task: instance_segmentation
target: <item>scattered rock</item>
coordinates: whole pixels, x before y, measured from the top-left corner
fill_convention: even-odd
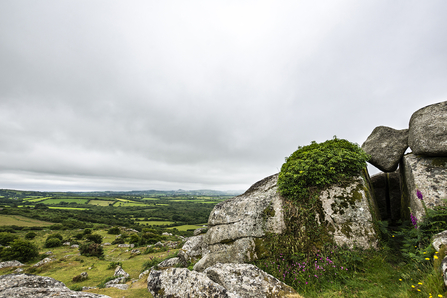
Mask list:
[[[109,296],[85,292],[73,291],[66,287],[65,284],[50,277],[40,276],[28,274],[9,274],[7,275],[0,276],[0,298],[27,298],[31,297],[35,298],[58,297],[64,298],[73,297],[73,298],[80,297],[103,298],[110,298]]]
[[[232,293],[237,297],[267,298],[274,297],[283,297],[287,294],[296,294],[295,290],[282,282],[253,265],[249,264],[224,264],[218,263],[213,266],[206,269],[204,272],[210,279],[224,287],[228,292]]]
[[[78,244],[74,244],[69,247],[71,248],[79,248],[79,245]]]
[[[166,297],[175,298],[185,297],[206,298],[210,297],[217,298],[222,298],[237,297],[233,295],[230,296],[225,288],[209,279],[206,274],[194,271],[190,271],[185,268],[171,268],[162,271],[154,270],[151,271],[148,278],[148,291],[156,298],[168,298]]]
[[[14,261],[10,261],[0,262],[0,270],[1,268],[14,267],[20,267],[25,265],[20,262],[16,260],[12,260]]]
[[[131,253],[137,255],[141,254],[141,251],[137,249],[133,249],[132,251],[131,249]]]
[[[132,246],[129,244],[118,244],[117,247],[120,248],[128,248]]]
[[[434,156],[447,156],[447,101],[427,106],[416,111],[411,117],[409,124],[409,134],[408,143],[413,153],[417,155]]]
[[[140,272],[139,279],[142,279],[144,276],[149,274],[150,270],[147,270],[143,271],[141,274]]]
[[[164,246],[162,242],[158,241],[160,242],[155,243],[154,246],[159,247],[163,247]]]
[[[164,236],[172,236],[172,233],[164,232],[161,234]]]
[[[114,275],[116,277],[124,277],[126,278],[130,276],[127,272],[125,272],[121,266],[117,266],[115,270]]]
[[[105,286],[107,288],[115,287],[113,288],[116,288],[122,290],[126,290],[128,289],[128,285],[126,284],[110,284]]]
[[[51,258],[47,258],[49,257],[45,258],[32,266],[33,267],[38,267],[51,262],[54,260]]]
[[[70,242],[65,242],[61,245],[66,246],[70,246]]]
[[[106,246],[110,246],[112,244],[110,243],[104,243],[101,245]]]
[[[392,128],[384,126],[377,126],[363,144],[362,148],[367,154],[371,155],[370,163],[384,172],[392,172],[396,170],[400,160],[408,147],[408,129],[400,130],[396,130]]]
[[[47,255],[50,255],[54,254],[50,251],[48,251],[43,254]]]
[[[22,268],[17,268],[16,271],[15,269],[13,273],[17,273],[16,274],[20,273],[24,271]]]

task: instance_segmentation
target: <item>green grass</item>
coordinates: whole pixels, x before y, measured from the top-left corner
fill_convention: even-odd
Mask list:
[[[145,198],[141,199],[144,201],[149,200],[147,201],[159,200],[159,198]]]
[[[138,223],[146,225],[146,224],[149,225],[169,225],[175,223],[171,221],[139,221]]]
[[[48,226],[54,224],[52,223],[38,220],[21,216],[17,215],[0,215],[0,226],[11,226],[9,225],[22,226],[28,227],[35,226]]]
[[[59,204],[62,202],[65,202],[70,203],[74,202],[78,204],[84,204],[90,200],[86,199],[75,199],[71,198],[65,199],[61,198],[59,199],[50,199],[42,201],[41,203],[48,205]]]
[[[88,210],[88,208],[84,208],[70,207],[57,207],[51,206],[47,208],[52,209],[58,209],[73,210]]]
[[[35,198],[29,197],[31,198],[24,198],[25,201],[34,203],[42,201],[49,199],[49,197],[43,197]]]

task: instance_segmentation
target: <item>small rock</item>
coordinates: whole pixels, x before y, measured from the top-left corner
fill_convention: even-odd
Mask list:
[[[126,290],[128,289],[128,285],[126,284],[109,284],[111,285],[107,285],[104,287],[109,288],[113,287],[121,290]]]
[[[141,254],[140,250],[136,249],[135,249],[131,250],[132,255],[133,254],[138,254],[136,255]]]
[[[32,267],[38,267],[53,261],[53,259],[49,258],[44,258],[44,259],[33,265]]]
[[[74,244],[69,247],[73,248],[79,248],[79,245],[75,244]]]
[[[70,246],[70,242],[65,242],[64,241],[63,246]]]
[[[50,251],[48,251],[43,254],[47,255],[50,255],[54,254]]]
[[[104,243],[101,245],[106,246],[110,246],[112,244],[110,243]]]
[[[16,260],[12,260],[14,261],[9,261],[1,262],[0,265],[0,270],[1,268],[14,267],[20,267],[25,265],[20,262]]]

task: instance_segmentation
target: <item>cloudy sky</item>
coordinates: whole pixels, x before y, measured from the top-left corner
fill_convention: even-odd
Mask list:
[[[80,190],[208,189],[225,190],[244,190],[257,181],[280,170],[284,158],[301,146],[330,139],[335,135],[361,145],[376,126],[383,125],[399,129],[407,128],[411,113],[427,105],[447,100],[447,1],[392,1],[242,1],[110,1],[34,1],[1,0],[0,5],[0,188],[73,191]]]

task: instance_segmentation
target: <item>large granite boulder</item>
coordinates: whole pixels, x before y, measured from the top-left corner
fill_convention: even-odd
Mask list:
[[[234,298],[247,298],[256,297],[263,298],[290,297],[301,297],[295,290],[253,265],[245,264],[224,264],[218,263],[203,272],[191,271],[185,268],[172,268],[162,271],[152,270],[149,275],[148,280],[148,289],[155,298],[181,298],[186,297],[221,298],[225,297]]]
[[[31,297],[40,298],[52,297],[69,298],[83,297],[100,298],[110,298],[109,296],[85,292],[73,291],[66,287],[65,284],[50,277],[40,276],[28,274],[9,274],[7,275],[0,276],[0,298],[27,298]]]
[[[216,205],[210,214],[207,233],[203,236],[204,248],[202,252],[202,259],[194,266],[194,270],[202,271],[208,267],[217,263],[245,263],[259,258],[259,249],[257,251],[258,239],[266,235],[266,233],[282,233],[285,228],[283,216],[283,199],[279,194],[277,190],[277,185],[278,173],[264,179],[256,183],[243,194],[227,200]]]
[[[226,288],[228,292],[235,294],[237,297],[258,298],[284,297],[288,294],[295,294],[294,297],[300,297],[293,288],[287,285],[253,265],[249,264],[224,264],[218,263],[213,266],[206,269],[204,272],[210,279]]]
[[[403,218],[408,219],[410,214],[409,207],[410,207],[414,216],[420,221],[425,213],[421,200],[417,196],[417,189],[422,193],[426,207],[432,209],[436,206],[443,204],[443,200],[447,198],[447,157],[428,157],[412,154],[406,154],[403,159],[400,168],[402,180],[402,210]]]
[[[279,195],[277,185],[278,174],[268,177],[256,183],[244,194],[227,200],[216,205],[210,215],[208,224],[209,228],[207,232],[203,237],[202,258],[195,264],[194,270],[201,271],[217,263],[246,263],[260,258],[269,253],[266,249],[263,237],[268,233],[274,233],[279,234],[285,231],[284,213],[283,209],[284,199]],[[337,245],[347,245],[351,247],[355,245],[365,248],[376,247],[378,238],[374,223],[378,218],[378,211],[367,172],[355,178],[351,184],[343,187],[335,185],[328,188],[321,192],[320,197],[325,218],[319,220],[329,225],[328,232],[333,237]]]
[[[430,156],[447,156],[447,101],[427,106],[415,112],[411,117],[409,125],[409,131],[408,144],[414,154]]]
[[[396,130],[392,128],[384,126],[377,126],[363,144],[362,149],[371,156],[370,163],[379,169],[384,172],[392,172],[396,170],[400,160],[408,147],[408,129],[400,130]]]
[[[364,174],[354,178],[351,184],[344,186],[332,185],[320,193],[320,200],[321,200],[326,222],[333,227],[332,233],[335,243],[340,246],[345,245],[352,247],[357,246],[365,249],[370,248],[376,248],[378,243],[378,232],[375,228],[375,223],[379,218],[378,209],[370,183],[368,174]]]
[[[396,222],[400,219],[401,213],[401,192],[400,175],[399,171],[388,173],[380,173],[375,175],[371,177],[371,183],[375,198],[379,209],[380,217],[383,220],[391,220],[392,222]]]
[[[229,294],[225,288],[209,279],[206,274],[194,271],[191,271],[185,268],[171,268],[162,271],[152,270],[150,273],[148,279],[148,289],[154,298],[180,298],[189,297],[206,298],[210,297],[217,298],[225,298],[236,297]]]

